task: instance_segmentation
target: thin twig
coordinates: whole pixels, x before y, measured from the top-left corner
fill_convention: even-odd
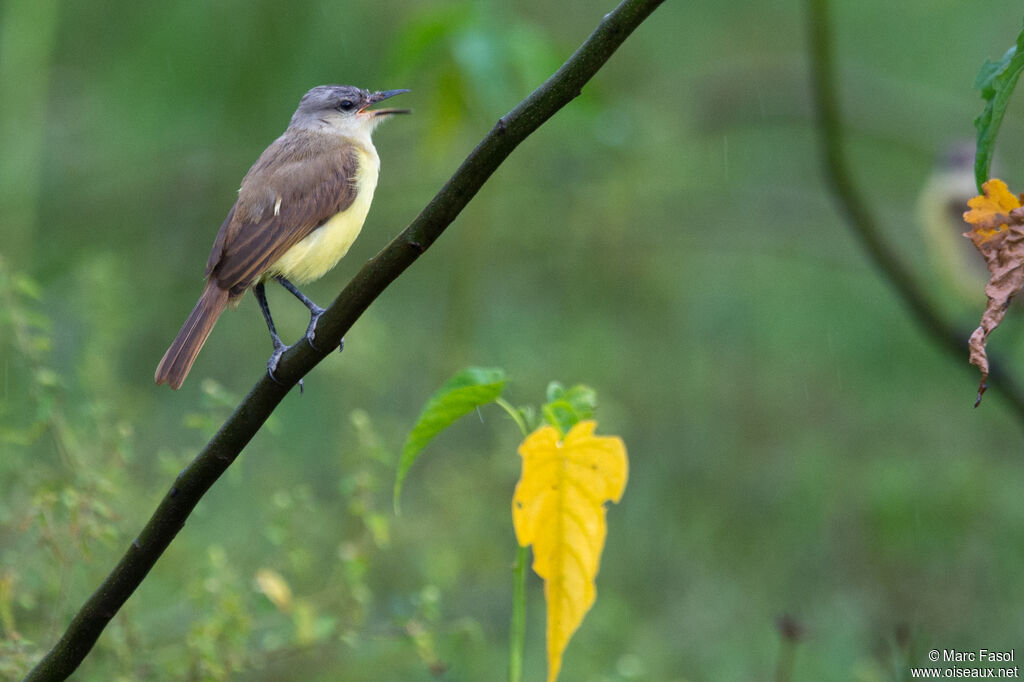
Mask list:
[[[515,147],[574,98],[632,32],[660,5],[663,0],[626,0],[602,20],[594,32],[550,78],[498,122],[419,215],[402,233],[361,269],[320,319],[316,333],[323,349],[337,347],[344,334],[375,299],[439,237]],[[184,524],[196,504],[245,447],[295,383],[328,355],[300,342],[282,356],[273,381],[265,374],[198,456],[183,471],[121,560],[72,620],[66,632],[25,680],[64,680],[79,666],[105,627],[139,585]]]
[[[843,147],[841,115],[835,84],[828,0],[807,0],[807,24],[810,54],[812,87],[825,180],[847,223],[875,265],[897,294],[925,335],[957,359],[966,369],[973,369],[967,362],[969,330],[958,328],[948,321],[930,301],[910,271],[886,242],[878,222],[852,179]],[[997,371],[1000,364],[992,363],[993,386],[1007,400],[1019,419],[1024,423],[1024,391],[1008,370]]]

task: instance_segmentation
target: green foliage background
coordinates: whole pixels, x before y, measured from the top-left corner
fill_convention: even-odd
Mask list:
[[[351,330],[344,354],[327,359],[290,398],[207,498],[78,673],[83,680],[489,680],[505,674],[514,542],[509,515],[519,430],[497,406],[462,421],[431,444],[406,480],[401,517],[391,515],[391,488],[402,441],[427,397],[454,371],[470,364],[506,368],[511,401],[538,404],[549,379],[587,383],[598,391],[600,432],[622,434],[631,454],[631,479],[622,503],[611,510],[597,605],[566,652],[563,680],[746,680],[770,678],[780,649],[775,618],[790,613],[805,627],[793,678],[803,680],[898,680],[933,647],[1009,649],[1022,641],[1024,517],[1020,427],[995,394],[971,411],[977,376],[938,352],[911,324],[837,217],[820,181],[809,107],[801,4],[794,2],[699,2],[666,2],[571,106],[519,148],[450,230]],[[17,676],[48,646],[137,532],[175,476],[262,372],[270,347],[260,315],[249,298],[220,322],[181,392],[153,386],[153,369],[198,295],[208,248],[248,164],[282,131],[301,93],[320,82],[414,90],[402,103],[416,110],[376,134],[383,172],[367,227],[345,262],[306,292],[325,304],[357,268],[410,220],[493,122],[550,73],[612,7],[588,2],[202,2],[150,3],[11,0],[0,7],[0,658],[0,677]],[[971,87],[981,62],[1002,55],[1020,28],[1017,2],[867,1],[835,4],[838,73],[858,177],[892,231],[889,235],[945,308],[972,329],[984,300],[955,297],[926,256],[914,206],[938,155],[949,143],[970,138],[981,101]],[[1001,176],[1020,188],[1023,121],[1012,104],[1000,136]],[[543,675],[543,618],[539,583],[531,582],[526,679]],[[254,588],[261,567],[279,572],[294,592],[293,608],[283,613]],[[287,339],[300,336],[307,313],[284,292],[271,290],[271,304]],[[992,346],[1010,351],[1023,329],[1018,315],[992,338]]]

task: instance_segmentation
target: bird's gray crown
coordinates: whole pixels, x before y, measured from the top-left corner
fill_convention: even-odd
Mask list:
[[[354,115],[370,104],[370,92],[353,86],[341,85],[323,85],[312,88],[301,99],[298,107],[291,121],[292,125],[303,122],[307,119],[313,119],[321,117],[325,112],[337,113],[343,116]]]

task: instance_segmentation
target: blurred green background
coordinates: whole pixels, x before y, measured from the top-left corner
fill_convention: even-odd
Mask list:
[[[821,182],[810,104],[801,2],[667,2],[626,43],[578,99],[518,148],[439,242],[386,292],[350,331],[343,355],[330,357],[294,392],[205,500],[142,586],[110,625],[76,680],[504,680],[514,544],[509,503],[519,468],[517,427],[496,407],[464,420],[432,444],[407,479],[401,517],[391,513],[390,494],[398,450],[425,399],[452,373],[468,364],[507,368],[512,402],[538,404],[550,379],[591,384],[599,392],[599,433],[622,435],[630,451],[631,477],[622,503],[611,508],[597,603],[566,652],[562,680],[773,680],[781,652],[776,619],[787,613],[800,625],[793,680],[900,680],[933,649],[1020,648],[1023,630],[1024,490],[1020,425],[995,391],[972,411],[977,373],[924,338],[841,222]],[[0,677],[17,677],[48,647],[120,555],[180,471],[262,373],[271,345],[252,297],[222,319],[179,393],[152,385],[153,369],[199,294],[208,249],[247,167],[284,128],[302,92],[321,82],[413,90],[401,103],[416,110],[375,134],[383,172],[362,238],[335,271],[305,291],[322,304],[412,219],[497,118],[530,92],[591,32],[611,2],[243,1],[154,3],[8,0],[0,11]],[[969,332],[982,311],[982,279],[964,296],[920,226],[919,198],[945,149],[970,137],[981,102],[971,85],[984,58],[1001,56],[1021,26],[1019,2],[865,1],[834,6],[837,72],[855,173],[896,247],[944,310]],[[1024,129],[1018,97],[1000,136],[1000,176],[1020,190]],[[544,666],[542,585],[531,577],[526,674],[542,680]],[[306,310],[275,286],[269,300],[287,341],[306,328]],[[1012,318],[991,340],[1011,357],[1024,324]],[[292,596],[276,605],[258,587],[284,582]]]

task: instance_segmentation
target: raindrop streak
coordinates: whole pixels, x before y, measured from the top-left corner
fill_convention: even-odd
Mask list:
[[[723,145],[723,165],[724,179],[727,183],[729,179],[729,170],[728,147],[728,137],[724,135],[722,139]]]

